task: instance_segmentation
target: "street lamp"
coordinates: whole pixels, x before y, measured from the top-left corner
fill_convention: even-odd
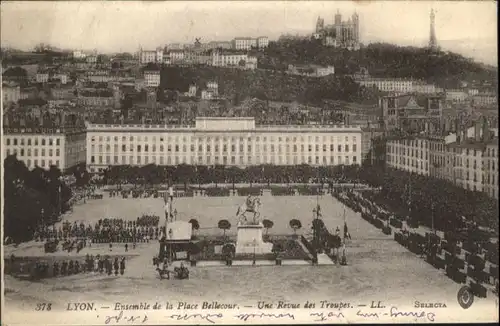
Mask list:
[[[252,242],[253,246],[253,264],[251,265],[256,265],[256,240],[254,237]]]

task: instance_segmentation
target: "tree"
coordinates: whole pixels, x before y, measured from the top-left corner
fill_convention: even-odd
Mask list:
[[[266,236],[267,234],[269,229],[273,227],[274,223],[271,220],[265,219],[262,222],[264,227],[266,230]]]
[[[235,189],[235,184],[236,180],[239,180],[240,174],[240,170],[239,168],[234,166],[230,166],[227,170],[226,168],[226,173],[229,180],[231,181],[233,190]]]
[[[300,221],[301,220],[295,219],[291,219],[289,223],[290,227],[294,230],[294,234],[296,234],[296,231],[302,227],[302,225]]]
[[[194,179],[195,171],[194,167],[192,165],[188,165],[183,163],[183,164],[178,165],[175,171],[176,179],[184,184],[184,191],[187,191],[187,183],[191,182]]]
[[[68,202],[71,197],[71,190],[63,183],[59,179],[61,173],[58,168],[53,167],[48,171],[38,168],[33,169],[31,172],[27,169],[23,162],[18,160],[13,154],[4,159],[4,231],[5,235],[11,238],[17,243],[31,239],[36,228],[42,226],[53,223],[62,211],[68,208]]]
[[[218,228],[223,230],[223,235],[225,239],[225,232],[231,228],[231,223],[227,220],[223,219],[218,222]]]

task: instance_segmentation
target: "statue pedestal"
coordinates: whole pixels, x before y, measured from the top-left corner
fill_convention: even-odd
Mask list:
[[[272,243],[265,243],[263,240],[263,235],[262,231],[264,228],[262,223],[253,225],[251,224],[241,224],[237,226],[236,254],[263,254],[272,253]]]

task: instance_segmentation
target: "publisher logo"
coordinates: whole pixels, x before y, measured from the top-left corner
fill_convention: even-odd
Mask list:
[[[473,294],[471,290],[468,286],[464,286],[458,291],[457,298],[458,302],[460,306],[464,309],[468,309],[473,304],[474,298]]]

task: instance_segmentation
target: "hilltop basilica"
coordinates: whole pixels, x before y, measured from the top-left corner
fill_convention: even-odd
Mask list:
[[[316,25],[316,30],[313,36],[316,39],[322,40],[323,45],[349,49],[350,50],[354,50],[359,49],[359,17],[356,12],[346,21],[342,21],[342,16],[338,10],[334,18],[334,24],[329,25],[325,25],[324,20],[319,16]]]

